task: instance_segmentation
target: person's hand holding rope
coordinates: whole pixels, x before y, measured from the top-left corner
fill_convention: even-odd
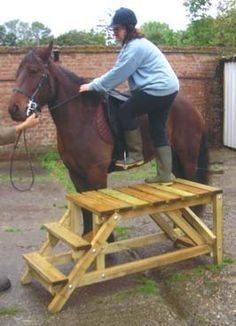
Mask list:
[[[19,132],[33,127],[37,125],[40,121],[40,117],[38,115],[37,117],[35,113],[34,113],[28,117],[25,121],[15,126],[16,131]]]

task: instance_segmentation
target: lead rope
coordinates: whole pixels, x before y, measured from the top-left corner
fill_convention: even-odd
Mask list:
[[[22,132],[23,131],[20,131],[15,142],[11,156],[10,161],[10,179],[11,183],[14,188],[15,189],[22,192],[31,190],[34,184],[35,180],[35,176],[33,168],[32,159],[32,157],[30,151],[29,151],[26,139],[26,133],[24,129],[23,134],[24,146],[28,159],[28,164],[30,168],[31,174],[31,181],[28,187],[24,188],[19,188],[15,183],[13,180],[13,171],[15,155]]]

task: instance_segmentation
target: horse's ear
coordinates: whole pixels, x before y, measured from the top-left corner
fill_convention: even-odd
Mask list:
[[[49,47],[47,47],[40,51],[40,56],[42,60],[43,60],[46,64],[51,57],[51,54],[53,46],[53,41],[51,41],[48,46]]]

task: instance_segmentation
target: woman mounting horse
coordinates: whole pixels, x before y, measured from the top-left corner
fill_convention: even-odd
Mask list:
[[[9,103],[9,112],[14,120],[22,121],[32,112],[38,111],[47,104],[56,128],[59,154],[68,170],[72,181],[79,192],[107,187],[107,177],[109,169],[113,160],[114,140],[104,114],[104,99],[101,93],[95,91],[78,93],[78,88],[87,81],[77,76],[60,65],[54,63],[51,57],[52,43],[47,47],[34,49],[26,54],[19,66],[16,77],[16,86]],[[173,104],[167,123],[167,127],[170,143],[181,167],[182,177],[189,179],[195,179],[198,171],[198,162],[203,158],[199,171],[206,172],[206,151],[204,151],[203,142],[205,133],[203,120],[199,112],[188,102],[178,94]],[[140,124],[142,133],[144,162],[152,160],[155,156],[155,148],[151,140],[148,126],[149,122],[146,115],[141,115]],[[91,231],[92,219],[88,212],[84,210],[84,233]],[[176,165],[174,160],[174,173],[179,176]],[[102,120],[102,128],[98,127]],[[104,129],[106,134],[104,138]]]
[[[111,70],[99,78],[97,78],[88,84],[81,85],[80,92],[92,90],[106,92],[128,79],[131,96],[119,110],[120,121],[122,128],[125,132],[125,137],[129,156],[125,162],[121,161],[116,162],[116,166],[127,167],[137,166],[144,163],[142,147],[142,139],[136,116],[144,114],[148,115],[151,134],[153,143],[156,148],[156,159],[157,173],[155,177],[144,179],[149,183],[168,183],[173,180],[172,169],[171,149],[169,143],[166,131],[166,124],[171,106],[179,90],[179,83],[176,75],[165,57],[157,47],[145,38],[135,27],[137,23],[137,19],[135,14],[132,10],[122,7],[116,11],[111,24],[116,40],[122,42],[122,48],[115,65]]]

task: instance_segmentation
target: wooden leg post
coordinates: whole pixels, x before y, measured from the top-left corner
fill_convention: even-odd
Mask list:
[[[221,264],[223,260],[223,241],[222,214],[222,209],[223,211],[222,202],[222,194],[218,194],[214,197],[213,202],[213,230],[216,237],[215,243],[213,251],[214,262],[217,264]]]

